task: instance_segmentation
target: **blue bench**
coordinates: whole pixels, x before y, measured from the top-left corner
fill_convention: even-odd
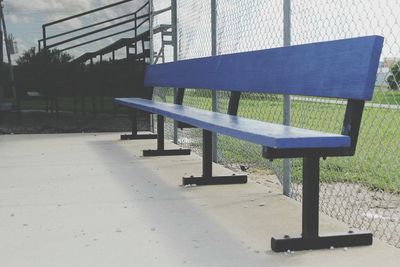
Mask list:
[[[271,160],[281,158],[303,158],[302,235],[297,237],[286,236],[271,239],[271,248],[275,251],[298,250],[367,245],[372,244],[372,234],[368,232],[354,232],[325,236],[319,235],[319,163],[321,158],[354,155],[365,101],[372,99],[378,65],[384,39],[378,35],[357,38],[317,43],[187,60],[164,64],[148,66],[145,79],[145,87],[178,87],[174,104],[163,103],[137,98],[117,98],[114,102],[131,108],[157,114],[158,120],[158,150],[143,151],[145,156],[188,154],[189,150],[164,150],[164,116],[174,119],[181,128],[194,127],[203,129],[203,173],[201,177],[183,178],[183,184],[196,184],[200,185],[213,184],[246,183],[248,178],[244,175],[218,177],[212,176],[212,132],[230,136],[262,145],[264,157]],[[244,118],[237,116],[241,93],[256,93],[285,94],[346,99],[347,104],[341,133],[330,133],[281,125]],[[190,107],[182,105],[185,88],[192,88],[231,91],[228,114],[224,114]],[[134,130],[133,135],[134,139],[149,137],[139,135]]]

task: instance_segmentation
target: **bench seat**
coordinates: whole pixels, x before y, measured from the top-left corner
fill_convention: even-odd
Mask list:
[[[207,130],[234,137],[254,143],[277,149],[316,148],[336,148],[349,147],[351,143],[350,137],[345,135],[326,133],[318,131],[287,126],[239,117],[185,106],[158,102],[137,98],[118,98],[114,101],[119,104],[133,108],[144,110],[151,113],[154,113]]]

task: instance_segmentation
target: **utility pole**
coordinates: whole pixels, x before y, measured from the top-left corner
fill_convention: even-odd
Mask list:
[[[0,74],[2,77],[3,69],[3,39],[2,22],[2,17],[3,11],[2,13],[3,4],[3,0],[0,0]],[[4,90],[1,85],[1,80],[4,78],[0,77],[0,99],[2,99],[4,94]]]
[[[16,90],[14,84],[14,74],[11,57],[11,52],[9,46],[6,45],[7,56],[9,68],[10,77],[12,90],[14,100],[15,98],[16,100]],[[2,23],[2,25],[0,22],[0,27],[1,25],[3,30],[3,34],[7,39],[7,32],[5,20],[3,10],[3,0],[0,0],[0,19]],[[3,39],[3,38],[4,37],[0,38]],[[2,64],[2,59],[1,62]]]
[[[0,64],[1,62],[0,68],[2,67],[3,61],[3,39],[2,22],[2,16],[3,12],[1,10],[0,12],[0,45],[1,43],[0,48]],[[0,9],[4,8],[3,7],[3,0],[0,0]]]

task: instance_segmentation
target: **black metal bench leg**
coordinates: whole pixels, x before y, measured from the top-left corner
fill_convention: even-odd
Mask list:
[[[183,185],[188,185],[192,184],[201,185],[212,185],[233,184],[242,184],[247,183],[247,175],[242,175],[220,176],[213,176],[212,173],[212,132],[203,129],[203,150],[202,173],[202,177],[183,177]]]
[[[143,156],[161,156],[182,155],[190,155],[191,151],[190,149],[165,149],[164,138],[164,117],[160,115],[157,115],[157,150],[144,150],[143,152]]]
[[[138,122],[137,121],[137,113],[138,113],[136,109],[132,109],[130,112],[131,119],[132,123],[132,134],[130,135],[121,135],[121,140],[133,140],[152,139],[156,139],[158,135],[154,134],[143,134],[139,135],[138,133],[137,126]]]
[[[302,215],[302,235],[299,237],[293,237],[286,235],[282,238],[271,238],[271,250],[278,252],[283,252],[289,250],[294,251],[298,250],[321,249],[333,247],[347,247],[368,245],[372,245],[372,234],[368,232],[357,232],[349,231],[348,233],[332,235],[319,236],[319,182],[320,178],[319,173],[319,157],[303,158],[303,192]]]

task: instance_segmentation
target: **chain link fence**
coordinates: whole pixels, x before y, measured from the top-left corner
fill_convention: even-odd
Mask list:
[[[329,158],[321,162],[321,211],[355,228],[373,231],[375,237],[385,240],[393,246],[400,247],[400,93],[398,89],[400,81],[400,42],[397,37],[400,33],[400,23],[397,18],[397,10],[400,10],[400,2],[395,0],[376,1],[372,0],[323,0],[319,1],[303,0],[273,0],[269,1],[255,0],[216,0],[216,23],[212,25],[212,0],[178,0],[177,5],[177,42],[178,60],[208,56],[212,55],[212,26],[216,33],[216,54],[224,54],[284,46],[284,2],[289,3],[291,24],[289,25],[291,45],[376,34],[384,36],[385,42],[373,100],[367,104],[364,112],[356,155],[352,157]],[[311,129],[340,133],[345,110],[346,101],[339,99],[328,99],[298,96],[291,96],[291,125]],[[249,171],[267,173],[273,171],[280,181],[284,181],[283,160],[277,160],[270,162],[261,157],[261,147],[250,143],[226,136],[217,135],[217,156],[220,163],[236,168],[240,165],[250,167]],[[242,94],[238,115],[249,118],[278,123],[282,123],[284,118],[284,98],[278,95],[258,94]],[[177,143],[201,153],[201,131],[197,129],[174,130],[173,121],[167,121],[166,129],[168,138],[172,140],[177,132]],[[212,93],[205,90],[188,89],[185,96],[184,105],[211,110],[213,105]],[[301,202],[301,160],[290,160],[291,197]],[[226,114],[230,92],[217,92],[216,102],[217,110]],[[155,100],[173,102],[173,89],[156,89]],[[153,27],[162,24],[171,24],[170,15],[159,19],[156,15]],[[154,10],[162,9],[170,1],[154,0]],[[155,34],[154,39],[154,53],[161,50],[162,42]],[[166,61],[173,61],[173,55],[166,53]],[[286,76],[290,80],[290,72]]]

